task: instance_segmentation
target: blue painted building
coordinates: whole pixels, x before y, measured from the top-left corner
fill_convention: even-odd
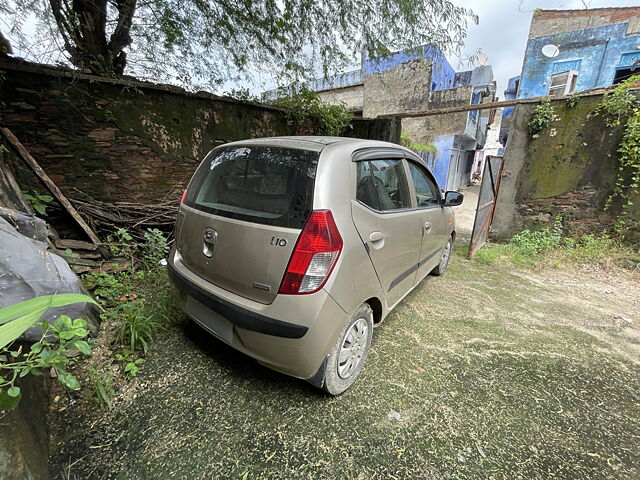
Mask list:
[[[515,107],[504,107],[502,115],[502,121],[500,126],[499,141],[503,146],[506,145],[511,120]],[[520,80],[520,75],[509,79],[507,88],[504,92],[504,100],[512,100],[516,99]]]
[[[537,10],[533,15],[521,75],[510,79],[505,95],[505,99],[569,95],[586,90],[610,86],[640,72],[640,7],[624,7],[581,10]],[[510,117],[514,107],[506,107],[503,113],[500,141],[506,145]]]
[[[562,95],[610,85],[631,75],[631,69],[635,62],[640,61],[640,35],[627,35],[628,24],[615,24],[538,37],[528,40],[518,94],[518,98],[528,98],[549,95]],[[543,52],[544,46],[557,47],[556,56],[548,57]],[[567,85],[565,89],[559,88],[563,85]],[[564,82],[565,78],[572,83]],[[556,78],[562,81],[555,82]]]
[[[478,104],[494,98],[495,86],[492,68],[488,65],[457,73],[439,47],[426,45],[414,49],[396,52],[380,58],[362,58],[360,69],[347,72],[325,79],[312,80],[306,83],[306,87],[317,92],[325,103],[345,105],[357,115],[372,117],[422,111],[437,108]],[[476,148],[482,148],[486,135],[488,111],[462,112],[439,119],[435,117],[407,118],[402,120],[403,132],[413,142],[435,146],[435,151],[417,151],[432,169],[441,188],[446,189],[457,189],[469,182]],[[284,92],[273,90],[263,93],[265,99],[273,99]]]
[[[363,63],[362,70],[364,75],[380,73],[390,70],[408,62],[421,59],[428,59],[432,61],[431,77],[429,83],[425,86],[431,91],[447,89],[455,87],[456,73],[448,61],[440,48],[432,45],[425,45],[412,50],[396,52],[382,58],[370,59],[365,59]]]

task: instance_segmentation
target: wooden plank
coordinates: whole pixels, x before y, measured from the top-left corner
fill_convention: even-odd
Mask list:
[[[50,191],[53,195],[74,219],[94,244],[99,244],[100,240],[97,236],[72,205],[56,185],[10,130],[4,127],[0,127],[0,130],[19,154],[22,159],[34,172]]]
[[[70,239],[58,239],[54,241],[56,247],[64,250],[68,248],[74,250],[83,250],[94,251],[99,247],[96,244],[78,240]]]
[[[539,97],[517,99],[500,101],[474,105],[465,105],[461,106],[427,110],[425,111],[400,113],[389,115],[394,117],[405,118],[421,117],[454,113],[500,108],[519,105],[521,104],[538,103],[545,99],[556,100],[566,100],[572,96],[562,96],[552,97],[545,96]],[[601,95],[612,90],[608,89],[599,89],[592,91],[574,95],[577,97],[585,97]],[[629,89],[633,91],[638,89]]]
[[[31,207],[25,199],[19,186],[8,164],[8,152],[0,152],[0,181],[2,189],[0,193],[0,197],[7,207],[32,215],[33,213]]]

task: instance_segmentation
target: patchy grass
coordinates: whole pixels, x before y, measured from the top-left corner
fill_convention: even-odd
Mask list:
[[[554,270],[544,273],[512,269],[500,264],[487,265],[455,256],[445,277],[426,279],[374,333],[374,343],[363,374],[350,390],[338,398],[326,397],[307,384],[269,370],[212,338],[190,322],[179,320],[158,336],[141,372],[110,410],[96,410],[91,402],[80,402],[79,408],[52,415],[52,472],[58,476],[63,466],[73,464],[71,472],[80,478],[103,479],[225,478],[314,479],[549,479],[632,479],[640,477],[637,449],[640,429],[640,379],[637,374],[640,356],[640,300],[637,296],[637,278],[626,275],[596,278],[587,272]],[[388,418],[391,411],[400,413],[399,421]]]
[[[584,235],[576,238],[568,237],[562,237],[547,229],[542,231],[534,232],[526,230],[515,236],[507,243],[501,244],[487,244],[474,254],[474,260],[486,265],[505,264],[521,268],[572,267],[588,264],[596,264],[601,267],[608,268],[619,266],[635,268],[640,262],[640,254],[636,253],[631,247],[607,236]]]

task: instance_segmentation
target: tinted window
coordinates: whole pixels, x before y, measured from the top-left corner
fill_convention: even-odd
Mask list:
[[[297,228],[303,226],[312,209],[314,182],[319,154],[312,151],[263,146],[253,147],[232,147],[215,150],[208,155],[198,169],[189,185],[186,204],[197,209],[218,215],[257,223]]]
[[[438,187],[434,181],[423,168],[414,163],[409,162],[409,168],[416,193],[418,207],[428,207],[440,204],[440,199]]]
[[[387,211],[411,207],[403,164],[402,160],[374,160],[357,162],[357,184],[356,199],[376,210]]]

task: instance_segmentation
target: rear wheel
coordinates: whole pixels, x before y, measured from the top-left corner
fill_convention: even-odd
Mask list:
[[[444,274],[448,266],[452,251],[452,247],[453,243],[452,237],[449,237],[448,241],[444,248],[440,262],[436,267],[431,273],[436,276],[440,276]]]
[[[349,388],[362,370],[371,343],[373,327],[373,312],[370,306],[365,303],[356,310],[338,338],[325,363],[324,372],[323,390],[332,395],[339,395]]]

